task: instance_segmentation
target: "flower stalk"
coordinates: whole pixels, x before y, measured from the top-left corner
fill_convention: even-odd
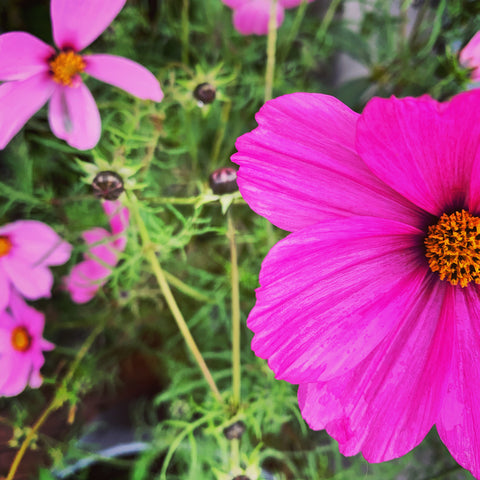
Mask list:
[[[272,98],[275,64],[277,33],[277,8],[278,0],[273,0],[271,7],[268,27],[267,46],[267,62],[265,80],[265,85],[264,102],[266,102]]]
[[[233,404],[236,409],[239,406],[241,398],[241,366],[240,343],[240,307],[238,263],[237,248],[235,238],[235,229],[232,218],[231,209],[227,211],[227,237],[229,241],[231,266],[231,305],[232,327],[232,380]]]
[[[174,297],[168,283],[164,272],[155,254],[151,240],[147,229],[140,215],[138,207],[138,201],[134,194],[131,192],[128,196],[129,200],[129,207],[135,219],[143,246],[145,251],[145,255],[148,260],[161,291],[170,310],[185,341],[216,399],[221,402],[222,398],[208,367],[192,336]]]

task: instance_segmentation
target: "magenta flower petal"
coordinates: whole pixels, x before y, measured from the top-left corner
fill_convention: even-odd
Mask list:
[[[106,0],[102,1],[94,0],[51,0],[51,16],[54,41],[58,48],[62,49],[70,47],[77,51],[80,51],[91,43],[106,29],[121,10],[125,4],[127,0]]]
[[[12,258],[19,259],[33,266],[50,266],[63,264],[70,258],[72,247],[66,242],[50,227],[42,222],[31,220],[21,220],[10,224],[0,229],[3,234],[8,233],[13,245],[10,255]]]
[[[299,93],[278,97],[264,105],[256,116],[259,127],[237,139],[236,146],[239,152],[232,156],[232,161],[239,165],[238,182],[243,197],[252,209],[282,229],[294,231],[326,219],[355,215],[367,215],[393,219],[413,225],[419,225],[420,210],[374,176],[355,151],[355,132],[358,116],[336,98],[325,95]]]
[[[248,35],[252,34],[259,35],[264,35],[268,33],[268,25],[270,16],[271,0],[254,0],[239,7],[234,10],[233,19],[233,24],[237,31],[243,35]],[[284,19],[284,10],[282,6],[277,3],[276,22],[277,28],[280,27]]]
[[[480,478],[480,437],[479,433],[480,419],[479,401],[480,383],[480,296],[477,288],[470,288],[462,290],[455,290],[455,301],[451,303],[451,315],[455,325],[453,361],[449,372],[443,406],[437,426],[440,437],[458,463],[472,472],[474,478]]]
[[[158,81],[152,73],[140,64],[126,58],[104,54],[83,56],[86,63],[86,73],[106,83],[116,86],[141,99],[147,99],[159,102],[163,99],[163,94]]]
[[[127,241],[127,236],[124,234],[129,224],[129,212],[126,207],[122,207],[121,202],[117,201],[104,201],[102,205],[106,214],[109,218],[112,233],[116,238],[113,243],[114,248],[120,251],[124,251]]]
[[[257,356],[268,359],[270,367],[278,378],[294,383],[316,382],[338,376],[353,368],[371,352],[392,329],[396,329],[416,300],[415,296],[426,275],[430,274],[417,248],[422,241],[422,232],[410,226],[391,221],[367,217],[353,217],[349,219],[320,223],[292,234],[273,247],[263,263],[260,275],[260,287],[257,291],[257,302],[248,319],[247,325],[255,334],[251,347]]]
[[[10,279],[10,281],[21,294],[28,299],[33,300],[43,297],[50,297],[51,289],[53,285],[53,276],[48,268],[40,266],[33,268],[31,264],[27,263],[20,259],[10,258],[4,258],[3,267]]]
[[[419,444],[437,420],[445,390],[445,372],[449,370],[452,354],[454,325],[450,320],[450,312],[442,300],[452,296],[451,285],[438,282],[430,275],[418,291],[415,297],[405,309],[402,322],[384,338],[375,350],[351,371],[324,383],[301,384],[298,391],[299,403],[303,416],[313,429],[325,429],[339,442],[341,452],[347,455],[353,455],[361,451],[369,462],[380,462],[401,456]]]
[[[118,260],[118,251],[114,248],[113,241],[111,234],[104,229],[99,227],[97,227],[84,232],[83,232],[82,236],[89,247],[89,250],[84,255],[86,259],[90,259],[100,261],[100,263],[105,264],[113,268],[116,264]],[[107,268],[107,275],[111,270]]]
[[[4,311],[7,306],[9,301],[10,289],[10,284],[7,273],[3,270],[2,263],[0,260],[0,312]]]
[[[58,87],[53,94],[49,104],[49,110],[48,115],[50,127],[55,135],[64,140],[71,146],[80,150],[85,150],[93,148],[99,141],[101,133],[101,124],[100,115],[94,99],[88,88],[83,83],[79,83],[76,87]]]
[[[472,38],[464,48],[460,51],[459,58],[461,64],[465,67],[469,67],[474,69],[471,75],[471,79],[474,81],[480,81],[480,30]]]
[[[110,273],[109,269],[92,260],[86,260],[74,266],[67,277],[64,280],[64,284],[71,296],[72,300],[76,303],[85,303],[91,300],[96,294],[99,288],[101,288],[106,282]]]
[[[448,206],[453,207],[464,199],[468,194],[473,171],[479,173],[478,160],[480,129],[480,91],[474,90],[455,96],[449,103],[440,104],[429,97],[397,99],[393,97],[389,99],[374,98],[366,106],[357,125],[357,148],[360,155],[370,168],[379,178],[417,205],[435,215],[440,216]],[[461,128],[460,122],[470,128]]]
[[[0,149],[3,149],[9,142],[19,131],[32,115],[44,105],[52,94],[54,88],[54,84],[49,77],[47,73],[43,72],[23,80],[8,82],[4,84],[0,85]]]
[[[47,60],[56,53],[53,48],[34,36],[24,32],[11,32],[0,35],[0,81],[22,80],[39,73],[48,71],[48,65]]]

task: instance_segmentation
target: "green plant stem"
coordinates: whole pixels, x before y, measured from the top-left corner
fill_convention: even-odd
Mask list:
[[[265,85],[264,102],[266,102],[272,98],[275,64],[277,33],[277,21],[276,16],[278,0],[273,0],[270,11],[270,15],[268,27],[267,48],[267,62],[265,78]]]
[[[283,63],[287,57],[293,43],[297,37],[299,30],[301,24],[305,15],[306,9],[308,5],[307,0],[302,0],[302,2],[296,10],[296,14],[294,19],[293,24],[290,30],[286,41],[285,46],[280,48],[279,57],[280,55],[280,63]]]
[[[145,252],[145,256],[149,262],[161,291],[184,339],[215,397],[221,403],[222,397],[208,368],[194,340],[172,293],[163,271],[157,258],[147,229],[140,215],[138,205],[138,201],[134,194],[130,193],[128,196],[130,209],[135,219]]]
[[[228,222],[227,236],[229,241],[231,265],[231,286],[232,294],[231,298],[232,332],[232,380],[233,402],[234,407],[238,408],[241,398],[241,366],[240,343],[240,306],[239,283],[238,260],[236,243],[235,238],[235,229],[232,218],[231,209],[227,211],[227,224]]]
[[[50,414],[62,406],[66,399],[65,391],[67,386],[79,364],[90,348],[93,342],[103,328],[103,325],[98,325],[90,334],[77,354],[69,370],[62,381],[62,385],[57,389],[54,397],[30,430],[29,431],[22,443],[14,458],[7,476],[4,480],[13,480],[13,479],[24,456],[27,450],[40,428],[48,418]]]
[[[321,43],[323,42],[329,27],[334,17],[335,13],[337,9],[341,4],[343,0],[332,0],[324,16],[319,28],[316,36],[317,40]]]
[[[227,127],[231,109],[231,103],[230,99],[226,99],[224,103],[222,108],[220,122],[220,126],[215,138],[212,150],[211,159],[211,165],[215,168],[217,168],[219,155],[222,143],[224,139],[226,130]],[[224,159],[222,159],[223,164]]]
[[[182,52],[182,62],[186,65],[188,64],[189,54],[189,0],[183,0],[181,16],[181,28],[182,28],[181,32]]]

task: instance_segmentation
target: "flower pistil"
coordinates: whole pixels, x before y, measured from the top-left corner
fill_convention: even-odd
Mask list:
[[[12,329],[11,342],[14,349],[21,352],[25,352],[29,350],[32,340],[32,339],[27,329],[23,326],[19,326]]]
[[[86,64],[82,56],[71,50],[64,50],[57,54],[49,63],[51,75],[54,81],[64,86],[74,86],[74,80],[77,75],[85,70]]]
[[[425,240],[426,254],[430,268],[433,272],[437,272],[441,280],[446,280],[453,285],[460,284],[461,287],[466,287],[471,281],[480,285],[480,218],[472,215],[468,211],[460,210],[449,215],[444,213],[435,225],[430,226]]]
[[[12,246],[11,242],[9,238],[5,236],[0,236],[0,257],[7,255],[10,251]]]

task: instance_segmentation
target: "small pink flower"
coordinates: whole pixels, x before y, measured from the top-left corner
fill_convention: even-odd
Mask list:
[[[80,74],[84,72],[102,81],[118,87],[142,99],[161,101],[163,94],[154,75],[142,66],[126,58],[103,54],[80,55],[80,51],[94,41],[109,25],[125,4],[126,0],[51,0],[51,15],[54,40],[59,52],[32,35],[24,32],[11,32],[0,35],[0,81],[6,81],[0,88],[0,149],[3,149],[34,113],[49,101],[48,117],[50,126],[54,134],[76,148],[83,150],[93,148],[100,138],[101,124],[99,112],[90,91],[83,82]]]
[[[237,153],[231,159],[239,165],[238,184],[242,196],[255,211],[291,233],[271,249],[262,265],[255,305],[246,323],[253,332],[252,350],[267,361],[277,378],[299,385],[298,398],[302,415],[313,429],[324,429],[339,442],[341,452],[348,456],[361,452],[369,462],[380,462],[403,455],[418,445],[433,426],[457,462],[480,479],[480,92],[478,88],[455,96],[442,104],[425,95],[419,98],[372,98],[360,116],[332,96],[301,93],[283,96],[266,103],[257,115],[258,128],[236,140]]]
[[[268,34],[268,26],[272,4],[272,0],[222,0],[223,3],[234,10],[233,17],[233,23],[236,30],[243,35],[248,35],[252,34],[259,35],[264,35]],[[284,10],[295,7],[301,4],[303,0],[278,0],[276,11],[276,27],[280,27],[284,19]],[[314,0],[307,0],[310,2]]]
[[[82,236],[89,247],[88,251],[84,254],[85,260],[74,266],[69,275],[64,280],[64,286],[70,293],[72,300],[77,303],[85,303],[91,300],[102,286],[107,282],[112,270],[116,266],[120,254],[125,248],[127,239],[125,234],[129,221],[129,213],[127,208],[122,208],[119,201],[104,201],[102,205],[105,212],[109,217],[112,233],[98,227],[84,232]]]
[[[461,63],[464,67],[473,68],[471,79],[474,81],[480,81],[480,30],[474,36],[460,52],[459,58]]]
[[[26,304],[17,292],[12,289],[10,292],[9,305],[10,314],[6,311],[0,312],[0,396],[14,396],[22,392],[27,385],[37,389],[42,383],[42,378],[40,374],[40,369],[44,363],[43,351],[53,350],[54,345],[42,338],[44,326],[44,315]]]
[[[43,297],[49,297],[53,282],[53,276],[49,269],[50,266],[63,264],[70,258],[71,246],[60,238],[51,228],[42,222],[31,220],[21,220],[0,227],[0,312],[7,307],[10,291],[14,288],[27,298],[33,300]]]

